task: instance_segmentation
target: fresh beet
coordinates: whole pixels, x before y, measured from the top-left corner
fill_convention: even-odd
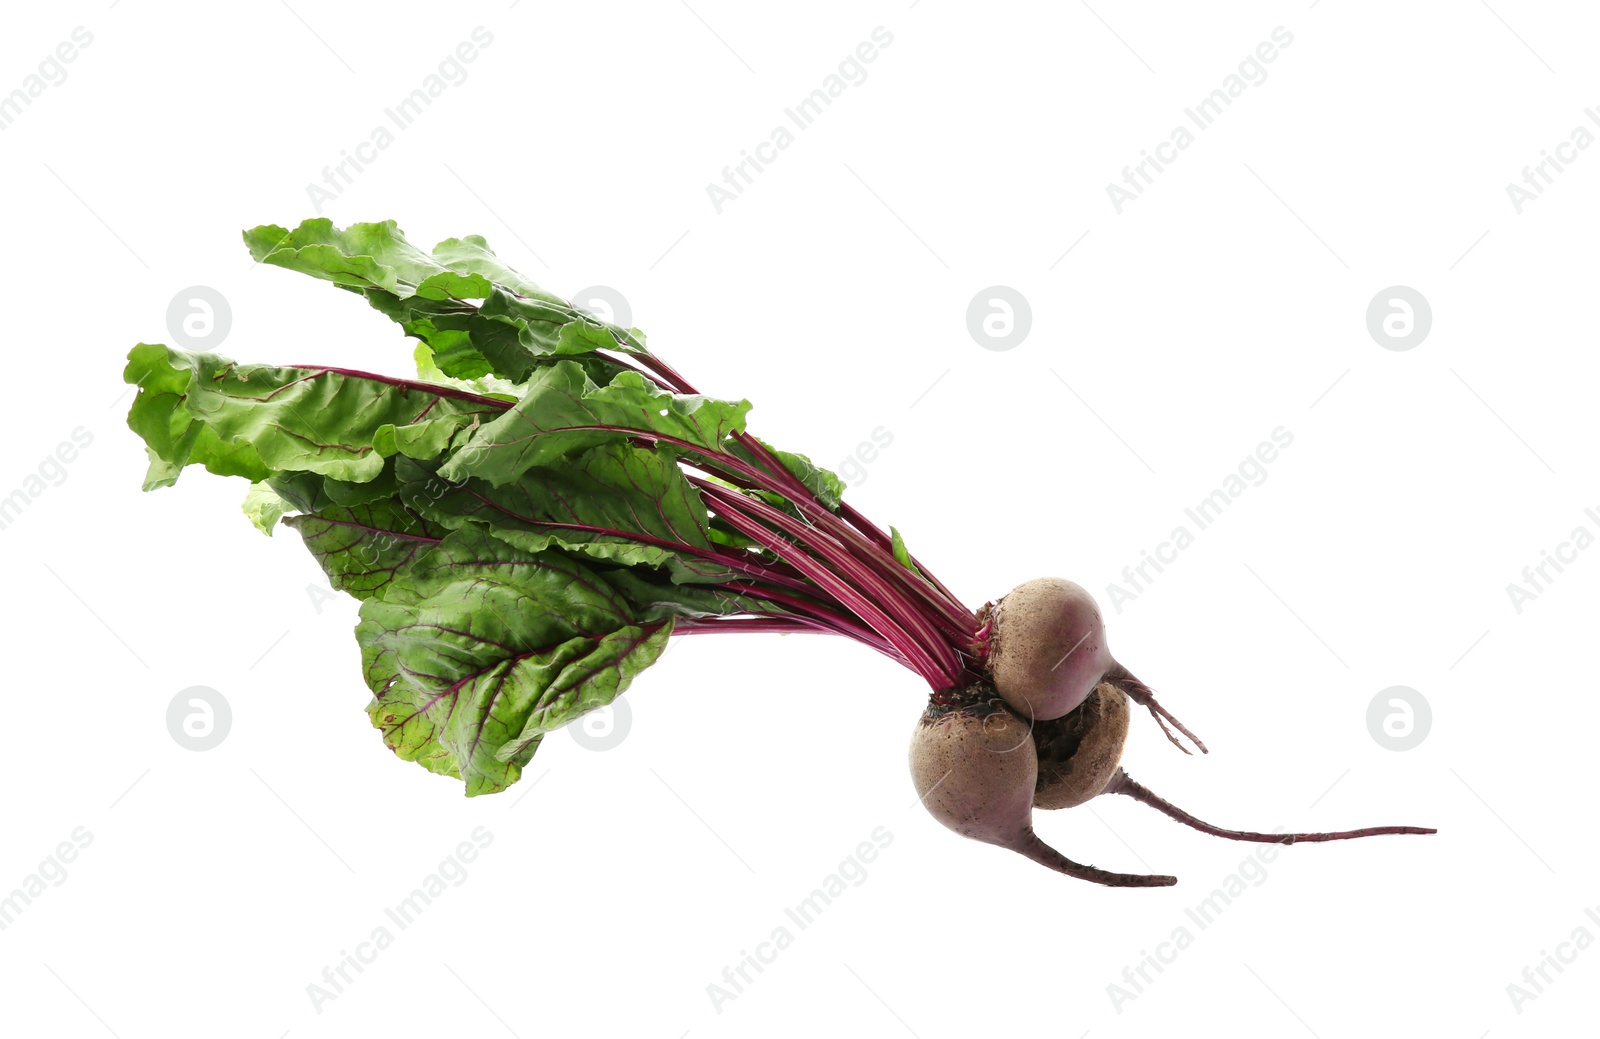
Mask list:
[[[1156,701],[1152,691],[1112,658],[1100,611],[1092,596],[1079,585],[1059,578],[1040,578],[1018,585],[988,611],[987,671],[1002,698],[1021,715],[1039,722],[1060,718],[1081,705],[1101,681],[1114,680],[1133,701],[1149,709],[1173,744],[1190,753],[1174,735],[1169,723],[1206,753],[1205,744]]]
[[[1033,735],[1038,755],[1038,775],[1033,804],[1040,809],[1070,808],[1085,803],[1102,792],[1118,769],[1129,727],[1130,715],[1127,696],[1112,683],[1101,683],[1080,706],[1059,719],[1035,723]]]
[[[1062,717],[1083,702],[1115,662],[1110,654],[1100,613],[1092,596],[1076,583],[1056,578],[1040,578],[1023,583],[1001,598],[993,610],[988,665],[996,689],[1008,705],[1025,717],[1040,721]]]
[[[1033,831],[1031,817],[1038,770],[1037,753],[1028,721],[1017,716],[988,689],[950,698],[936,696],[917,724],[910,745],[910,769],[920,799],[938,821],[963,836],[1008,848],[1067,875],[1110,886],[1167,886],[1177,883],[1174,877],[1112,873],[1071,861],[1047,845]]]

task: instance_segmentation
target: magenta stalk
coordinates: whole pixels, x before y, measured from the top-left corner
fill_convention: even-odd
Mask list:
[[[935,688],[950,684],[942,667],[921,644],[866,595],[832,572],[825,565],[747,514],[743,507],[755,503],[754,499],[706,483],[702,489],[711,489],[722,503],[719,514],[739,531],[785,559],[822,587],[824,591],[855,613],[903,654],[912,668]]]
[[[953,648],[911,604],[847,553],[841,544],[824,539],[790,541],[779,533],[803,540],[806,532],[799,522],[760,500],[704,480],[693,479],[696,486],[713,500],[722,518],[790,563],[878,631],[906,652],[908,647],[926,666],[916,668],[936,689],[951,684],[962,668]],[[824,557],[820,560],[804,550],[809,547]],[[898,639],[905,639],[906,647],[899,646]],[[881,600],[893,613],[879,606]]]

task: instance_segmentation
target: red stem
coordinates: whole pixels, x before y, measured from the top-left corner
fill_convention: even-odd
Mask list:
[[[970,640],[977,629],[976,617],[922,563],[912,558],[922,577],[910,572],[892,557],[892,539],[857,510],[841,501],[840,508],[842,519],[817,500],[810,490],[756,437],[742,431],[733,435],[783,487],[777,490],[847,543],[854,542],[866,551],[855,553],[885,576],[911,590],[937,613],[939,619],[948,623],[951,632],[960,640]],[[699,394],[698,390],[663,360],[647,353],[639,359],[676,392]],[[924,581],[933,587],[922,587]]]
[[[827,623],[804,617],[773,615],[764,617],[732,618],[681,618],[676,621],[672,634],[733,633],[743,632],[754,633],[769,632],[789,634],[796,633],[816,633],[838,635],[854,638],[884,655],[902,667],[909,667],[907,660],[890,645],[879,638],[860,638]]]
[[[788,488],[779,492],[792,499],[797,496],[812,498],[811,492],[780,460],[755,437],[742,430],[732,435],[762,464],[771,477]],[[700,396],[700,391],[665,361],[647,352],[642,355],[634,355],[674,392]]]
[[[740,583],[729,583],[718,587],[766,601],[798,611],[805,619],[827,624],[832,630],[865,643],[891,648],[881,635],[860,623],[855,617],[836,611],[827,604],[791,595],[772,589]]]
[[[942,597],[926,578],[906,568],[892,554],[892,541],[879,544],[818,502],[805,491],[807,497],[794,502],[807,514],[807,518],[836,538],[851,554],[893,585],[915,597],[916,601],[906,603],[907,607],[916,610],[919,616],[944,627],[953,646],[959,650],[972,640],[977,628],[976,617],[959,602],[947,597]]]
[[[834,630],[826,625],[803,618],[781,615],[767,617],[725,618],[679,618],[675,622],[671,635],[714,633],[719,631],[759,633],[791,633],[802,632],[836,634]]]
[[[793,543],[779,536],[747,514],[739,504],[729,501],[719,510],[725,520],[745,534],[785,558],[856,614],[888,641],[905,657],[908,665],[936,689],[949,685],[939,663],[868,596],[863,594]],[[729,498],[738,498],[749,504],[752,500],[734,491],[722,491]]]
[[[838,544],[812,537],[791,517],[760,500],[706,481],[691,478],[703,492],[711,495],[719,504],[721,514],[728,519],[731,512],[738,512],[747,519],[768,522],[784,534],[798,539],[798,544],[782,539],[772,548],[804,572],[807,566],[817,567],[819,561],[802,550],[809,547],[842,572],[828,574],[900,631],[908,623],[912,630],[905,631],[920,647],[946,680],[945,685],[953,684],[963,668],[954,649],[917,609],[893,588],[878,580]],[[880,603],[894,609],[893,619],[879,607]],[[876,629],[883,630],[863,613],[863,618]],[[841,597],[838,590],[827,588],[836,597]]]
[[[841,501],[840,514],[850,523],[865,534],[876,544],[883,549],[892,551],[892,537],[848,503]],[[912,556],[912,561],[927,580],[951,603],[960,609],[963,615],[973,618],[972,629],[976,631],[976,619],[957,596],[952,592],[916,557]]]

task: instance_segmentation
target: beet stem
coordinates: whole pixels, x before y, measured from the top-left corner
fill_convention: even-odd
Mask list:
[[[900,590],[886,583],[884,578],[850,553],[845,545],[829,537],[808,537],[808,526],[759,499],[692,476],[689,482],[714,501],[722,518],[779,555],[807,575],[886,637],[885,624],[900,632],[928,663],[928,669],[918,669],[936,689],[953,683],[962,671],[958,651],[940,634],[929,617],[915,608]],[[821,558],[813,557],[807,550],[815,551]]]
[[[892,594],[877,594],[877,589],[863,591],[827,565],[832,559],[818,559],[805,551],[805,546],[781,536],[756,518],[776,511],[758,500],[705,481],[691,478],[692,482],[717,502],[719,515],[742,534],[753,539],[793,565],[895,647],[906,659],[908,665],[936,689],[949,686],[960,669],[953,664],[954,654],[951,650],[952,665],[946,666],[933,656],[929,648],[901,625],[902,618],[892,617],[889,612],[896,604]],[[818,551],[832,552],[827,546]]]
[[[746,430],[732,435],[755,459],[755,469],[776,482],[775,489],[836,537],[858,539],[863,550],[862,560],[888,578],[915,593],[930,610],[934,619],[945,625],[953,635],[964,640],[977,625],[974,616],[924,565],[913,559],[920,576],[910,573],[888,554],[893,540],[855,509],[841,501],[838,515],[827,509],[766,445]],[[636,358],[650,370],[650,376],[674,392],[698,395],[700,391],[664,361],[647,351]],[[613,361],[627,367],[631,366],[612,357]],[[910,604],[914,610],[922,604]]]
[[[1411,826],[1383,826],[1336,832],[1279,834],[1231,830],[1208,824],[1173,805],[1127,775],[1120,767],[1102,793],[1107,794],[1123,794],[1148,805],[1182,823],[1207,834],[1234,840],[1264,843],[1291,844],[1305,842],[1323,842],[1381,835],[1408,834],[1435,834],[1437,829]]]
[[[1009,848],[1040,864],[1072,877],[1112,887],[1162,887],[1175,885],[1178,879],[1173,876],[1114,873],[1073,862],[1045,843],[1030,829]]]

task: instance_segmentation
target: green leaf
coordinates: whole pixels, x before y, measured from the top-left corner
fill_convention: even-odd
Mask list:
[[[634,345],[632,334],[560,301],[522,298],[496,285],[480,305],[415,296],[404,297],[371,288],[363,293],[373,308],[399,324],[405,333],[429,345],[441,370],[454,378],[477,378],[490,372],[520,384],[534,369],[564,357],[585,358],[608,380],[626,367],[594,352],[602,349],[641,354],[643,349]]]
[[[311,472],[284,471],[275,475],[268,481],[276,493],[289,502],[296,510],[306,513],[318,512],[329,506],[350,507],[388,499],[398,493],[400,486],[395,474],[395,465],[391,459],[377,477],[365,482],[354,482],[334,479]]]
[[[306,273],[362,293],[372,306],[428,345],[441,372],[455,379],[475,379],[491,373],[521,383],[537,367],[557,357],[584,355],[604,382],[624,367],[593,352],[600,349],[644,353],[642,338],[606,322],[543,289],[502,263],[480,236],[446,239],[429,255],[407,241],[393,221],[354,224],[342,231],[324,217],[305,221],[292,232],[269,224],[243,233],[255,259]]]
[[[624,330],[546,291],[500,261],[482,236],[469,235],[459,239],[446,239],[434,247],[433,259],[454,271],[469,273],[485,278],[500,291],[484,304],[515,325],[517,314],[544,316],[547,310],[520,310],[519,306],[532,302],[540,303],[570,316],[557,329],[557,354],[572,354],[597,349],[617,349],[632,353],[645,353],[643,336],[634,330]]]
[[[287,512],[294,508],[293,504],[279,496],[268,482],[253,482],[241,508],[255,527],[270,537],[279,519]]]
[[[419,557],[432,550],[448,531],[393,498],[349,507],[329,505],[315,512],[292,516],[284,523],[296,530],[328,576],[332,587],[362,600],[383,595],[394,579]]]
[[[521,395],[524,389],[522,385],[492,374],[485,367],[485,374],[468,377],[453,377],[445,374],[436,362],[434,352],[426,342],[418,342],[413,352],[419,380],[433,384],[445,385],[465,391],[504,400],[513,404]]]
[[[710,532],[710,517],[702,498],[678,466],[676,451],[640,449],[616,441],[596,446],[558,465],[535,467],[499,488],[484,480],[447,481],[425,464],[402,462],[400,470],[406,485],[401,497],[412,507],[452,529],[476,521],[512,545],[534,553],[556,545],[614,563],[668,567],[677,581],[722,581],[735,575],[725,566],[702,555],[715,549]]]
[[[759,442],[827,508],[832,512],[839,508],[846,486],[834,472],[816,465],[805,455],[781,450],[757,438]],[[742,444],[735,443],[729,448],[731,453],[764,469],[765,465],[757,461],[755,455]]]
[[[519,300],[498,289],[493,289],[481,306],[458,302],[399,296],[380,290],[368,290],[363,293],[372,307],[399,324],[405,333],[429,345],[441,370],[454,378],[477,378],[490,372],[520,384],[542,362],[567,351],[560,350],[560,331],[565,325],[582,320],[575,310],[563,304]]]
[[[231,366],[232,362],[212,354],[179,355],[163,346],[139,344],[130,352],[124,380],[140,387],[129,412],[128,425],[144,439],[150,464],[143,486],[145,491],[174,484],[183,466],[198,461],[218,475],[243,475],[255,483],[271,473],[250,444],[224,441],[208,423],[196,421],[189,405],[191,385],[198,375],[202,384],[210,385],[214,373]]]
[[[415,761],[435,772],[464,779],[468,796],[499,791],[516,782],[543,734],[611,701],[664,650],[672,623],[639,624],[629,603],[595,572],[560,552],[526,553],[472,526],[451,534],[392,581],[382,597],[365,600],[356,633],[373,699],[367,711],[388,746],[404,759]]]
[[[451,238],[440,242],[433,248],[433,259],[443,266],[455,271],[476,275],[518,296],[563,306],[568,304],[501,262],[482,236],[468,235],[461,238]]]
[[[899,531],[891,525],[890,529],[892,542],[892,553],[895,559],[906,568],[921,576],[921,571],[916,567]]]
[[[767,601],[745,596],[714,583],[699,584],[677,583],[646,568],[604,569],[600,571],[607,583],[630,603],[638,620],[643,623],[659,622],[678,617],[713,617],[743,614],[783,613],[783,609]]]
[[[401,297],[417,295],[434,300],[485,298],[493,290],[489,280],[481,276],[450,270],[405,240],[395,221],[353,224],[341,231],[328,218],[311,218],[292,231],[273,225],[264,225],[242,233],[253,259],[312,275],[352,289],[376,288]]]
[[[439,474],[454,481],[476,476],[498,486],[513,482],[535,466],[550,465],[605,442],[630,439],[641,434],[668,436],[680,441],[674,448],[714,456],[726,453],[725,441],[735,432],[743,430],[750,402],[728,402],[702,396],[676,395],[661,389],[635,372],[622,372],[607,386],[596,386],[576,364],[562,362],[541,370],[529,380],[527,392],[509,411],[478,428],[441,469]]]
[[[242,475],[257,483],[283,471],[305,471],[357,483],[373,480],[383,471],[385,457],[399,453],[433,458],[456,432],[499,414],[501,408],[431,390],[426,385],[323,369],[241,365],[217,355],[174,350],[161,345],[139,344],[130,353],[124,380],[140,386],[129,416],[129,425],[144,438],[152,461],[144,488],[172,485],[182,467],[199,463],[218,475]]]

